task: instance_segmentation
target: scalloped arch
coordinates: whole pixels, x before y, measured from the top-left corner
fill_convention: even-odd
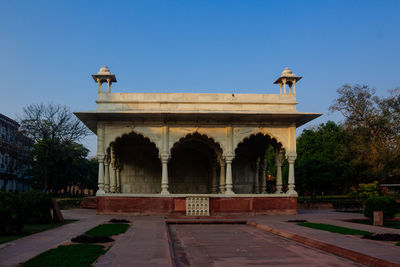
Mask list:
[[[257,136],[255,135],[261,134],[265,136],[267,136],[271,139],[276,141],[277,143],[281,145],[281,149],[286,149],[286,147],[283,141],[277,137],[266,130],[258,130],[256,131],[252,131],[248,134],[237,140],[235,140],[234,146],[234,150],[235,152],[239,145],[239,144],[243,143],[247,140],[251,138],[253,136]]]
[[[147,136],[142,133],[135,131],[130,130],[132,131],[128,132],[121,133],[115,136],[113,136],[112,140],[109,141],[106,145],[105,149],[106,149],[107,151],[111,144],[117,142],[118,139],[121,139],[128,136],[132,134],[134,134],[141,137],[146,140],[148,140],[150,144],[154,145],[158,152],[159,154],[161,150],[158,144],[157,146],[157,142],[153,141],[151,137]]]
[[[223,149],[220,143],[213,138],[204,133],[200,133],[196,131],[196,132],[189,133],[175,141],[173,145],[171,146],[170,151],[171,156],[172,155],[172,151],[176,148],[178,144],[180,144],[184,143],[186,139],[192,138],[195,136],[201,137],[197,139],[205,144],[210,146],[215,152],[219,161],[222,157],[223,153]]]

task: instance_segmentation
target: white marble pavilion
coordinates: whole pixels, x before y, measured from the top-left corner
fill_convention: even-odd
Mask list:
[[[97,110],[74,113],[97,136],[98,144],[97,157],[99,165],[97,200],[99,213],[180,214],[188,213],[192,214],[261,213],[295,213],[297,205],[294,164],[296,159],[296,128],[316,118],[322,114],[301,112],[296,110],[296,84],[301,78],[294,75],[287,67],[275,82],[281,87],[277,89],[277,94],[210,94],[188,93],[111,93],[111,84],[117,82],[115,75],[111,74],[107,67],[103,67],[98,74],[92,75],[98,86]],[[275,154],[276,173],[269,174],[273,177],[273,186],[267,187],[267,174],[266,151],[272,147]],[[287,179],[282,178],[282,166],[285,156],[289,167]],[[102,90],[102,83],[108,83],[107,91]],[[188,206],[189,200],[199,203]],[[283,185],[283,180],[287,180],[287,184]]]

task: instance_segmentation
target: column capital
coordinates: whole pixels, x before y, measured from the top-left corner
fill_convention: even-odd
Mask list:
[[[159,155],[162,162],[162,163],[166,163],[168,162],[170,158],[170,154],[166,152],[163,152]]]
[[[297,157],[297,154],[290,154],[286,156],[288,161],[288,162],[293,164],[295,161]]]
[[[100,162],[104,162],[105,160],[105,155],[103,154],[97,154],[97,161]]]
[[[234,152],[227,152],[227,153],[224,157],[226,163],[232,163],[232,162],[235,157],[235,156]]]

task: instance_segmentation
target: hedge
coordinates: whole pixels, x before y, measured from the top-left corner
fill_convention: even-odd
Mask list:
[[[19,233],[22,229],[24,221],[23,211],[20,204],[19,198],[13,193],[0,191],[0,234],[4,234]]]
[[[24,223],[48,223],[52,222],[51,210],[52,206],[51,197],[41,192],[35,191],[25,192],[18,195],[14,193],[0,191],[0,234],[15,234],[21,232]]]
[[[369,218],[373,218],[373,212],[376,211],[383,211],[383,215],[384,219],[389,219],[394,217],[396,213],[397,209],[397,204],[395,199],[391,196],[372,196],[374,197],[369,197],[365,202],[364,215]]]

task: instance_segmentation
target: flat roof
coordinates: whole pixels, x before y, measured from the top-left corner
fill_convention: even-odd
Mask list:
[[[97,134],[97,121],[125,121],[154,122],[158,122],[162,123],[167,122],[190,122],[194,121],[211,122],[230,122],[247,124],[250,123],[270,123],[278,125],[295,123],[297,128],[312,120],[322,115],[319,113],[295,112],[279,112],[257,113],[247,112],[243,113],[235,112],[202,112],[196,111],[192,112],[188,111],[164,112],[124,111],[88,111],[84,112],[73,112],[93,133]]]

